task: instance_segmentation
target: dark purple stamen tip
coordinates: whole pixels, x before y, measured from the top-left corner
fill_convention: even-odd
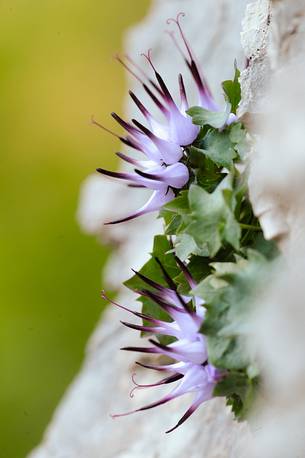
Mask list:
[[[149,88],[146,84],[143,84],[143,87],[146,92],[150,97],[156,105],[165,116],[168,116],[169,112],[168,111],[164,106],[154,94]],[[162,95],[163,97],[163,94]]]
[[[133,124],[136,126],[145,134],[151,139],[155,138],[155,135],[146,127],[135,119],[132,119]]]
[[[176,106],[172,97],[163,79],[160,74],[156,72],[156,77],[162,91],[164,95],[164,99],[173,106]]]
[[[120,179],[128,180],[132,179],[131,174],[121,172],[117,172],[109,171],[105,169],[101,168],[97,168],[96,170],[97,172],[110,177]]]
[[[165,287],[152,280],[144,275],[140,272],[137,271],[133,269],[132,270],[134,273],[136,275],[145,283],[151,286],[159,291],[166,291]]]
[[[143,332],[156,332],[153,326],[147,326],[139,325],[122,321],[119,321],[126,327]]]
[[[179,81],[180,95],[182,103],[184,103],[186,106],[187,108],[188,104],[187,98],[186,91],[183,78],[181,74],[179,74],[178,81]]]
[[[121,223],[129,221],[134,219],[146,213],[145,211],[139,211],[135,213],[124,218],[109,222],[104,223],[104,225],[112,225]]]
[[[114,112],[112,112],[111,115],[126,131],[132,134],[138,133],[141,132],[129,123],[125,121],[118,115]]]
[[[118,157],[126,162],[130,163],[137,166],[138,165],[138,161],[132,158],[131,158],[123,153],[119,152],[116,152],[116,154]]]
[[[154,345],[156,347],[164,351],[172,353],[176,351],[170,347],[167,346],[160,343],[161,342],[156,341],[153,339],[148,339],[150,343]]]
[[[168,371],[168,369],[167,367],[157,366],[146,364],[136,361],[135,364],[141,367],[148,369],[155,370],[163,372],[163,371],[166,372]]]
[[[175,291],[177,290],[176,284],[175,284],[170,276],[167,272],[163,265],[158,257],[155,257],[155,260],[158,264],[161,269],[161,270],[166,281],[171,289]]]
[[[155,259],[156,261],[159,265],[162,271],[164,277],[169,286],[175,293],[179,301],[185,310],[189,313],[191,313],[192,312],[189,307],[187,303],[183,300],[182,296],[178,293],[176,284],[175,284],[170,276],[167,272],[160,260],[156,257]]]
[[[152,180],[159,181],[163,181],[163,177],[162,177],[159,175],[147,173],[142,171],[138,169],[134,169],[135,172],[139,175],[145,178]]]
[[[158,352],[157,348],[142,347],[138,347],[128,346],[129,347],[124,347],[120,348],[120,350],[129,351],[133,351],[143,353],[158,353]]]
[[[134,388],[146,388],[159,386],[173,383],[179,380],[185,376],[182,374],[174,374],[167,377],[155,383],[149,384],[141,384],[137,383],[135,379],[136,373],[135,373],[133,374],[132,375],[132,379],[133,383],[137,386]]]
[[[146,108],[138,98],[132,91],[129,91],[129,94],[132,99],[142,113],[145,117],[147,119],[149,119],[151,116],[147,109]]]
[[[184,423],[195,411],[197,407],[193,406],[191,406],[174,427],[166,431],[166,434],[168,434],[172,432]]]
[[[196,283],[191,274],[189,270],[185,264],[176,256],[175,255],[175,260],[178,265],[182,271],[185,277],[191,288],[194,288],[196,285]]]
[[[185,310],[178,307],[169,303],[164,300],[157,294],[152,292],[153,291],[145,290],[146,289],[138,291],[138,294],[145,296],[151,299],[170,315],[171,311],[175,311],[181,313],[186,313],[186,311]]]

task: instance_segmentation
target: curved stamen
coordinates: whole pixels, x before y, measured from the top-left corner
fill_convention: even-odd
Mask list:
[[[142,84],[144,84],[144,82],[129,66],[123,61],[121,57],[117,54],[115,57],[116,60],[132,75],[136,80]]]
[[[152,61],[151,52],[152,54],[152,49],[150,49],[152,48],[148,49],[147,54],[143,53],[142,52],[141,56],[145,57],[148,62],[156,74],[157,72],[157,71]]]
[[[135,379],[136,373],[132,373],[132,380],[133,382],[136,386],[132,389],[130,393],[130,397],[134,397],[134,392],[139,389],[143,389],[153,387],[155,387],[167,384],[173,383],[179,380],[185,376],[182,374],[174,374],[167,377],[163,379],[158,382],[150,384],[138,384]]]
[[[98,122],[94,119],[93,114],[91,117],[91,123],[96,126],[100,128],[106,132],[119,139],[121,139],[121,137],[117,134],[104,126]]]
[[[149,369],[155,370],[163,372],[167,372],[169,369],[167,365],[163,366],[152,365],[146,364],[136,361],[135,364],[139,366],[144,368]]]
[[[154,318],[149,315],[141,313],[142,312],[137,312],[126,307],[114,301],[107,296],[104,290],[102,290],[101,293],[101,297],[105,300],[106,300],[112,304],[123,310],[128,312],[140,318],[155,324],[160,325],[163,323],[161,321]]]
[[[185,17],[185,13],[184,12],[180,12],[179,14],[178,12],[176,19],[174,18],[169,18],[167,21],[168,26],[170,24],[173,22],[177,25],[178,28],[183,41],[185,45],[187,51],[191,60],[193,60],[193,55],[190,47],[182,29],[180,22],[180,18]]]
[[[150,84],[154,87],[155,90],[161,94],[161,92],[159,88],[156,84],[143,70],[133,59],[131,59],[129,55],[125,54],[125,58],[141,73],[144,78],[148,80]]]
[[[164,31],[169,35],[172,40],[174,45],[180,53],[184,60],[185,59],[186,61],[186,57],[176,38],[175,33],[176,32],[169,30]]]

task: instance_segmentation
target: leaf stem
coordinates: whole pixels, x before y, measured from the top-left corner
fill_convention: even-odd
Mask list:
[[[255,231],[259,231],[262,229],[258,226],[255,226],[247,224],[240,223],[240,227],[243,229],[246,229]]]

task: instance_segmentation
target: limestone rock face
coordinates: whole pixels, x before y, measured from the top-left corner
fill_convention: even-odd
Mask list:
[[[262,0],[249,7],[244,23],[245,39],[250,23],[256,20],[252,13],[257,8],[262,8],[262,16],[256,18],[261,24],[267,20],[268,28],[260,27],[259,35],[262,46],[246,71],[242,73],[243,105],[245,111],[251,107],[257,114],[248,117],[249,127],[258,135],[256,144],[250,158],[249,190],[254,210],[260,220],[266,238],[277,240],[285,258],[278,268],[274,280],[259,301],[258,313],[255,318],[253,331],[256,338],[256,350],[263,370],[262,401],[258,403],[253,419],[256,439],[248,445],[242,455],[254,458],[266,456],[270,458],[299,458],[305,456],[305,438],[304,434],[305,404],[304,352],[300,349],[304,348],[305,297],[304,280],[305,239],[304,235],[305,219],[305,149],[304,145],[305,99],[305,71],[304,58],[305,2],[284,0],[266,2]],[[249,47],[244,46],[248,56],[254,51],[255,43]]]
[[[300,231],[300,224],[295,224],[299,217],[295,210],[296,192],[291,192],[291,168],[303,168],[299,145],[291,155],[289,143],[292,138],[300,135],[302,122],[304,115],[301,100],[303,89],[301,79],[303,72],[297,61],[304,60],[305,44],[305,1],[275,0],[259,0],[248,5],[243,23],[242,42],[248,61],[248,67],[241,73],[242,99],[239,115],[249,112],[245,120],[249,130],[260,133],[258,142],[250,158],[251,167],[249,180],[250,196],[256,214],[259,218],[266,238],[280,240],[282,244]],[[293,80],[284,73],[288,65],[291,69],[290,73],[295,72]],[[283,128],[286,141],[284,150],[281,133]],[[283,77],[287,86],[280,82]],[[297,112],[299,116],[294,116],[292,124],[292,116]],[[290,129],[295,129],[287,132],[288,124]],[[289,163],[288,168],[283,165]],[[282,92],[277,89],[281,86]],[[263,135],[264,141],[260,141]],[[289,106],[287,111],[286,102]]]
[[[135,356],[118,351],[122,345],[136,345],[135,333],[122,327],[119,322],[123,313],[111,307],[105,314],[89,342],[83,367],[57,409],[40,446],[31,454],[31,458],[160,458],[200,457],[213,458],[237,458],[241,445],[248,433],[247,426],[233,422],[231,414],[221,399],[211,401],[202,406],[184,426],[171,435],[165,436],[164,431],[174,424],[188,407],[190,399],[181,399],[149,412],[139,414],[113,421],[108,414],[127,411],[156,399],[162,392],[139,391],[134,399],[129,398]],[[195,51],[217,99],[221,100],[220,82],[233,76],[235,58],[243,68],[245,59],[240,40],[241,23],[247,0],[222,0],[212,1],[192,0],[155,0],[147,18],[126,36],[126,50],[139,63],[144,64],[140,53],[153,47],[153,61],[178,95],[177,75],[182,69],[188,86],[189,79],[181,58],[164,32],[166,19],[183,10],[187,13],[184,23],[184,29]],[[112,286],[119,287],[120,283],[128,277],[130,267],[140,267],[151,246],[153,234],[160,232],[160,224],[153,215],[138,219],[125,225],[104,229],[103,222],[115,217],[122,208],[126,211],[137,206],[139,193],[114,185],[102,178],[89,178],[84,186],[78,215],[83,229],[115,244],[118,248],[112,256],[106,275]],[[133,307],[134,297],[124,290],[118,300]],[[145,383],[148,373],[137,370],[138,379]],[[132,116],[134,108],[127,102],[126,113]],[[131,84],[133,89],[139,89],[133,80]],[[104,198],[111,195],[113,199]]]

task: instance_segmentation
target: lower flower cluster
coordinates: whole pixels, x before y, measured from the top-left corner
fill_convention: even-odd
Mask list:
[[[187,393],[194,393],[194,399],[191,405],[175,426],[166,432],[172,432],[189,418],[203,402],[212,398],[215,385],[225,374],[209,363],[205,336],[200,331],[205,315],[204,301],[200,298],[182,295],[178,292],[175,284],[160,261],[156,258],[168,286],[166,287],[150,279],[139,272],[134,272],[147,287],[137,292],[142,296],[149,298],[167,314],[170,321],[159,320],[149,315],[134,311],[112,301],[111,302],[143,320],[145,324],[141,325],[126,322],[122,322],[123,325],[136,330],[160,336],[169,336],[175,339],[172,343],[165,345],[154,339],[149,339],[151,347],[126,347],[121,350],[152,354],[166,357],[172,360],[171,364],[159,365],[150,365],[137,362],[139,366],[161,372],[166,372],[170,374],[156,383],[146,385],[138,384],[133,377],[135,387],[132,391],[131,396],[136,389],[154,387],[172,383],[179,382],[171,392],[157,401],[127,413],[113,415],[114,418],[153,408],[166,403]],[[195,283],[188,269],[178,258],[177,262],[182,270],[190,288],[194,288]]]

